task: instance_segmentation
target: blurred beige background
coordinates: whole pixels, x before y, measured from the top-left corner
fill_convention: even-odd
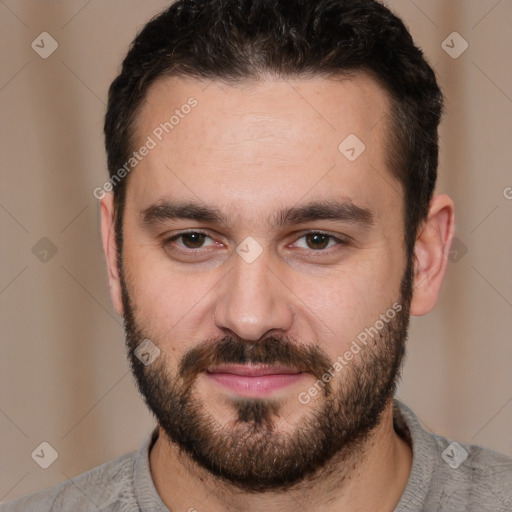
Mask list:
[[[98,203],[91,193],[107,177],[102,129],[108,86],[117,73],[129,43],[146,21],[169,3],[162,0],[0,0],[0,230],[0,295],[1,333],[0,380],[0,502],[56,484],[119,455],[138,448],[154,423],[137,393],[125,356],[122,322],[111,306],[98,226]],[[435,69],[446,96],[447,112],[442,127],[440,179],[437,190],[450,194],[456,203],[457,237],[438,306],[430,315],[412,319],[406,366],[398,397],[415,410],[428,430],[459,440],[484,445],[512,456],[512,232],[511,225],[512,209],[512,72],[509,54],[512,47],[512,0],[390,0],[386,3],[402,17]],[[30,456],[41,442],[47,442],[59,453],[56,462],[45,471]],[[53,48],[47,35],[45,47],[30,47],[47,31],[59,46],[47,59],[38,55]],[[469,46],[460,56],[465,40]]]

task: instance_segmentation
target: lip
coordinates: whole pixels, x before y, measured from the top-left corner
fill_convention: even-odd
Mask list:
[[[222,365],[207,370],[206,376],[214,382],[236,394],[248,397],[259,397],[269,395],[293,384],[300,380],[305,376],[304,372],[286,367],[280,366],[252,365]]]
[[[208,373],[225,373],[242,376],[249,376],[253,377],[270,375],[297,374],[302,373],[298,370],[283,366],[254,365],[240,364],[230,364],[228,365],[220,365],[212,368],[208,368]]]

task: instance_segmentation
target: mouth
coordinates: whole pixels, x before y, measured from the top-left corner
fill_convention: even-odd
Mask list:
[[[238,395],[248,397],[262,397],[267,396],[292,385],[303,379],[307,374],[298,370],[283,366],[254,365],[250,365],[228,364],[230,365],[221,365],[210,368],[206,371],[206,376],[216,384]]]

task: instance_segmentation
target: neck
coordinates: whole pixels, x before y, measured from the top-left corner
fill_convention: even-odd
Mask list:
[[[297,511],[297,502],[307,511],[333,512],[342,510],[355,511],[379,510],[392,512],[406,486],[412,462],[412,451],[410,446],[398,436],[393,427],[393,404],[391,400],[383,413],[380,422],[362,446],[358,446],[349,460],[345,458],[342,462],[334,457],[322,471],[285,491],[272,491],[257,493],[246,492],[222,481],[195,463],[175,445],[170,443],[162,428],[150,454],[150,465],[153,479],[159,495],[170,510],[183,510],[190,511],[206,509],[210,512],[293,512]]]

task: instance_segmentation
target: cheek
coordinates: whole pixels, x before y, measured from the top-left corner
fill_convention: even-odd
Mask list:
[[[157,340],[160,348],[174,352],[181,353],[189,348],[191,342],[201,341],[199,317],[204,318],[204,308],[208,298],[208,291],[214,288],[216,280],[211,272],[185,273],[179,271],[157,253],[161,252],[154,247],[134,246],[127,243],[125,247],[124,264],[128,288],[136,310],[134,314],[138,324],[150,338]]]
[[[296,301],[297,315],[300,319],[298,329],[313,332],[319,344],[334,358],[345,351],[350,345],[353,339],[366,328],[373,325],[399,298],[400,274],[391,257],[379,250],[379,258],[372,260],[360,260],[330,273],[328,277],[295,276],[293,289],[300,301]]]

